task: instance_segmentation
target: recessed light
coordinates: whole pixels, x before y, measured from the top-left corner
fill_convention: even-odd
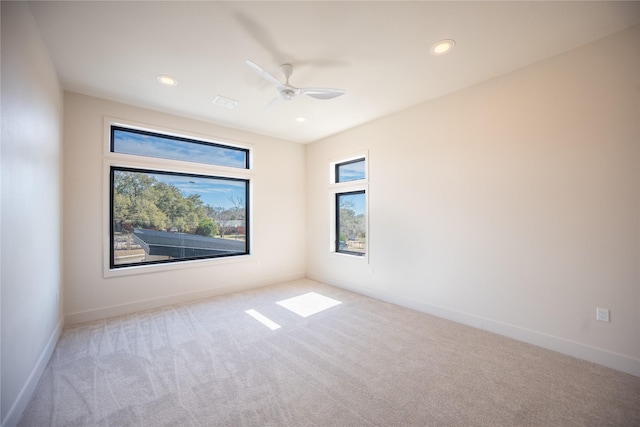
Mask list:
[[[455,41],[450,39],[446,39],[436,42],[431,48],[431,53],[435,55],[442,55],[451,51],[455,45]]]
[[[297,117],[296,120],[297,122],[301,123],[306,121],[307,119],[303,117]]]
[[[166,75],[157,75],[157,80],[161,83],[166,85],[173,86],[177,85],[177,80],[174,78],[170,76]]]

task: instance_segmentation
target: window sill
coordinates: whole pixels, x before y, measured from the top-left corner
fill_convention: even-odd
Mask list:
[[[104,270],[104,278],[123,277],[140,274],[149,274],[153,273],[187,269],[208,267],[220,265],[251,262],[253,258],[251,254],[220,258],[184,261],[169,263],[146,265],[135,265],[113,269],[107,266]]]
[[[358,255],[347,253],[332,251],[330,253],[331,256],[335,256],[340,257],[351,259],[360,260],[365,263],[368,263],[368,254],[365,253],[364,255]]]

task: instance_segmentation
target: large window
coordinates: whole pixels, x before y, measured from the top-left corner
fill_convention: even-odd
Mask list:
[[[340,253],[364,257],[367,252],[367,232],[368,228],[367,211],[367,189],[366,158],[358,156],[352,159],[332,163],[332,182],[330,187],[334,200],[332,201],[334,208],[334,226],[332,232],[332,252]]]
[[[122,154],[128,161],[109,164],[109,221],[110,225],[109,266],[111,270],[141,265],[173,263],[182,261],[250,254],[249,203],[250,180],[242,177],[206,173],[210,169],[224,171],[229,168],[249,169],[249,150],[225,145],[118,126],[112,126],[110,130],[110,152]],[[183,161],[224,167],[201,166],[187,167]],[[157,163],[167,165],[166,169],[158,167]],[[146,161],[147,156],[153,161]]]

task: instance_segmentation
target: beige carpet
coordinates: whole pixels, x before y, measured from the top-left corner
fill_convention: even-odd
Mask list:
[[[640,378],[308,280],[303,280],[241,293],[68,327],[64,331],[50,362],[20,422],[20,426],[469,426],[640,426]],[[341,303],[312,315],[313,302],[303,301],[304,318],[278,302],[313,292]],[[274,323],[269,328],[245,312],[250,309]]]

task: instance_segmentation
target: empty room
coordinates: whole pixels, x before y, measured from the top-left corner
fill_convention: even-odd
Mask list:
[[[640,426],[640,1],[501,2],[373,1],[1,1],[0,401],[2,426]]]

